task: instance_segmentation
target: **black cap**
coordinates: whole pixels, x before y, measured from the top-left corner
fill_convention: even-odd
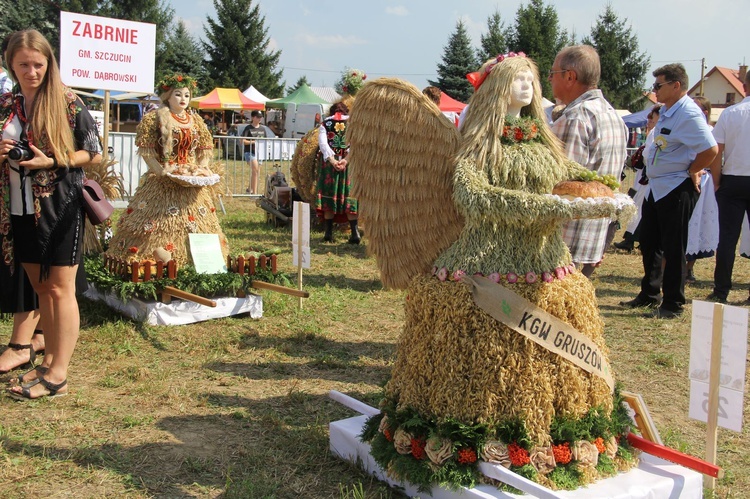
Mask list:
[[[262,112],[258,110],[253,110],[251,113],[251,117],[261,117],[262,119],[263,115]]]

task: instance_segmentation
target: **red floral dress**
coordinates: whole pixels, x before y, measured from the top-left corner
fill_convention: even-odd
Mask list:
[[[358,201],[350,196],[350,182],[347,168],[342,171],[337,170],[320,154],[321,165],[317,185],[316,211],[322,218],[324,211],[334,212],[334,222],[339,223],[347,222],[347,214],[356,215],[358,211]],[[334,119],[336,117],[328,117],[321,125],[326,131],[328,144],[339,159],[347,158],[349,147],[345,140],[347,121]]]

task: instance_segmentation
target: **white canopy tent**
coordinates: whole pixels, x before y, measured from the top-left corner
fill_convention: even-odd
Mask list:
[[[265,96],[252,85],[242,92],[242,93],[251,100],[257,102],[264,103],[271,99]]]

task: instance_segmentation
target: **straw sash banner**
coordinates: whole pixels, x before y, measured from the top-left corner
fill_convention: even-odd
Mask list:
[[[558,318],[553,316],[511,290],[484,277],[478,276],[463,276],[461,280],[471,286],[474,302],[489,315],[548,350],[568,360],[580,368],[603,379],[612,390],[614,390],[614,380],[608,363],[600,348],[589,338]]]

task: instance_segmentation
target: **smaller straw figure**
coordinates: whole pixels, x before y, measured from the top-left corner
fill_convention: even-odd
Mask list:
[[[126,211],[119,220],[107,255],[127,260],[151,260],[156,250],[161,256],[168,255],[179,265],[192,262],[189,251],[189,233],[218,234],[224,258],[228,255],[228,245],[216,215],[213,197],[221,178],[212,162],[213,154],[213,139],[203,120],[187,107],[198,84],[192,77],[178,74],[167,77],[159,83],[158,89],[163,106],[155,112],[145,115],[137,129],[136,144],[149,169],[142,180]]]

